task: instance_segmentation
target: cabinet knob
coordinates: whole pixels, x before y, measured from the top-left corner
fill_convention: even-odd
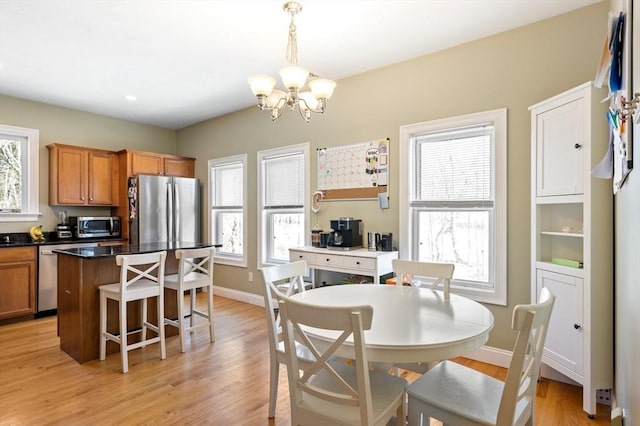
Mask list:
[[[582,328],[581,327],[579,324],[575,324],[573,325],[574,329],[578,330]]]
[[[582,144],[576,143],[575,142],[574,148],[576,149],[580,149],[582,148]]]
[[[300,257],[298,258],[303,259],[303,256],[301,255],[298,256]]]
[[[81,197],[81,201],[85,201],[85,198],[83,197]]]

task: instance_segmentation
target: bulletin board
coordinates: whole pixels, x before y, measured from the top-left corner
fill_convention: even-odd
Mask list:
[[[318,190],[323,191],[323,200],[358,199],[377,199],[379,193],[388,193],[389,165],[389,138],[335,147],[317,149],[317,180]]]

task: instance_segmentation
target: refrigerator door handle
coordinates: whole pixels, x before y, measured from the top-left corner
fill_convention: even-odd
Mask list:
[[[173,215],[174,219],[173,240],[175,242],[179,241],[180,225],[181,216],[180,211],[181,211],[180,200],[179,185],[175,183],[175,179],[174,182],[173,188],[174,194],[174,206]]]
[[[174,186],[171,181],[167,183],[167,190],[166,194],[167,198],[167,210],[165,213],[167,216],[167,226],[168,240],[173,242],[175,238],[174,223],[174,210],[175,212],[174,203],[175,200],[174,195]]]

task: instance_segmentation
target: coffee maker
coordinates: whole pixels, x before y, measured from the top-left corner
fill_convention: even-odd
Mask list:
[[[329,240],[326,248],[344,250],[349,250],[362,247],[362,221],[349,217],[342,217],[337,220],[330,220],[330,226],[333,231],[330,236]]]

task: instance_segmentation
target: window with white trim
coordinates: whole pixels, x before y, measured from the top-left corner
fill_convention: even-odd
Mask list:
[[[241,266],[247,266],[246,257],[247,238],[246,231],[247,214],[245,201],[247,192],[246,177],[247,154],[209,160],[209,180],[211,212],[210,226],[211,242],[222,245],[216,249],[216,262]]]
[[[455,263],[455,271],[451,285],[452,291],[484,302],[506,305],[506,203],[507,199],[506,170],[506,108],[401,127],[401,168],[400,186],[403,190],[400,199],[400,225],[401,257],[428,262]]]
[[[259,171],[258,175],[259,209],[259,267],[266,264],[289,262],[289,248],[305,246],[306,240],[306,229],[309,229],[310,222],[307,201],[309,190],[309,143],[287,147],[258,152],[258,159]]]
[[[5,125],[0,125],[0,222],[35,221],[39,220],[39,187],[38,183],[39,177],[39,131],[35,129],[24,128]]]

